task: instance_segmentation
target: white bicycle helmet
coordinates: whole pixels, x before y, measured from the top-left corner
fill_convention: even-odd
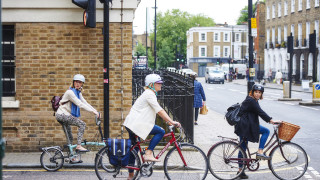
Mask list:
[[[78,80],[84,83],[85,83],[85,77],[84,76],[80,74],[76,74],[73,79],[73,81]]]
[[[163,83],[162,78],[157,74],[150,74],[146,76],[145,81],[145,86],[147,86],[151,83]]]

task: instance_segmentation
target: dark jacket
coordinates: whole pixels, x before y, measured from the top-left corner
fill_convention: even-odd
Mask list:
[[[196,80],[194,80],[194,106],[195,108],[199,108],[202,107],[202,100],[205,101],[206,101],[206,97],[202,86],[201,83]]]
[[[241,119],[235,126],[235,132],[238,136],[242,136],[243,137],[247,140],[251,142],[259,142],[259,133],[260,129],[259,124],[259,115],[264,121],[268,122],[273,118],[269,116],[261,109],[261,108],[258,102],[253,98],[249,96],[247,96],[245,100],[242,103],[240,111],[243,115]]]

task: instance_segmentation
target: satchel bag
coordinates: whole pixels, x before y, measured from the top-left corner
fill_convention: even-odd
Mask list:
[[[206,105],[202,105],[204,106],[200,108],[200,114],[205,115],[208,113],[208,110]]]

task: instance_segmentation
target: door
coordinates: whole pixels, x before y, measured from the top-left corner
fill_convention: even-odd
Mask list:
[[[204,77],[205,75],[206,64],[199,64],[198,69],[198,77]]]

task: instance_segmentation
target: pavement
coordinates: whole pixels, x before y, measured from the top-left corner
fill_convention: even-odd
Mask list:
[[[229,125],[224,118],[224,114],[217,113],[209,109],[208,114],[206,115],[199,115],[198,121],[198,125],[194,125],[194,140],[195,144],[203,150],[206,155],[210,147],[221,140],[218,136],[222,136],[226,137],[237,138],[237,137],[234,133],[234,127]],[[4,169],[9,168],[41,168],[40,161],[40,156],[42,152],[22,152],[18,153],[6,152],[2,164]],[[83,163],[78,164],[74,164],[64,163],[64,168],[93,168],[96,151],[92,151],[82,155]],[[282,85],[278,85],[273,83],[267,83],[264,88],[282,89]],[[312,93],[312,87],[307,91],[301,90],[303,89],[299,86],[292,85],[292,91],[300,91],[310,93]],[[238,79],[228,83],[233,83],[247,86],[247,81],[242,79]],[[267,161],[260,161],[260,170],[268,168]],[[258,147],[258,143],[251,143],[250,146],[251,152],[255,151]],[[163,162],[155,164],[162,167],[165,154],[159,159]],[[156,155],[159,152],[155,152]]]

